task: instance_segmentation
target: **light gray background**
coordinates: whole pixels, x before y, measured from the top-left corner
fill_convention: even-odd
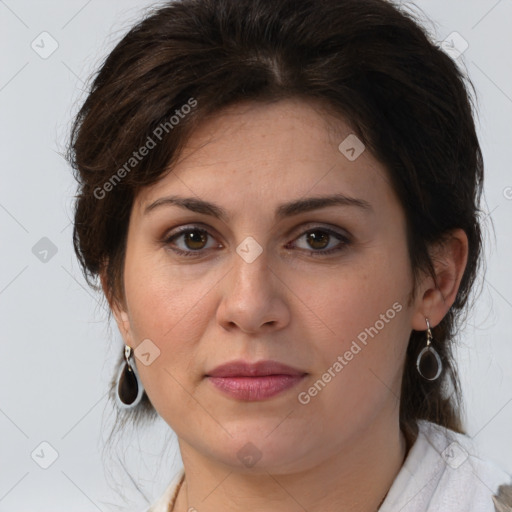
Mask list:
[[[1,181],[0,198],[1,251],[0,288],[1,335],[0,358],[0,511],[33,511],[121,510],[122,501],[112,488],[115,480],[131,500],[129,510],[143,510],[146,500],[129,491],[130,480],[115,468],[115,461],[102,458],[101,449],[111,417],[106,398],[108,379],[123,344],[114,325],[109,329],[102,301],[85,285],[71,247],[72,198],[76,188],[70,170],[60,154],[64,150],[71,119],[84,95],[86,79],[123,33],[152,2],[140,0],[83,0],[61,1],[0,0],[0,29],[2,49],[0,72]],[[512,117],[512,0],[424,0],[416,2],[436,24],[428,27],[439,42],[456,30],[470,45],[459,60],[467,69],[478,91],[479,129],[486,165],[485,208],[496,232],[487,236],[488,269],[477,308],[471,312],[458,351],[467,415],[467,429],[484,455],[512,473],[512,348],[511,337],[512,297],[512,242],[510,237],[512,221],[511,125]],[[120,453],[126,453],[128,468],[150,501],[164,489],[180,462],[173,434],[161,419],[144,434],[127,435]],[[45,60],[31,48],[32,41],[40,42],[44,30],[59,44],[57,50]],[[59,251],[43,263],[31,250],[42,237],[48,237]],[[51,449],[39,443],[48,442],[59,456],[47,470],[36,464],[50,460]],[[51,40],[46,39],[44,49],[50,49]]]

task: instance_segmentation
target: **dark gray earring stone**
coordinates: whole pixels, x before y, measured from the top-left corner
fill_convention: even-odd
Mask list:
[[[126,363],[125,366],[120,377],[118,385],[118,394],[119,398],[124,404],[129,405],[133,404],[137,398],[139,392],[137,379],[131,367]]]

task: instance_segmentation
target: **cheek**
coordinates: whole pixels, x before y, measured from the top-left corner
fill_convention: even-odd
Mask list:
[[[125,289],[130,320],[130,326],[135,346],[148,338],[156,347],[155,351],[159,354],[150,365],[146,366],[137,361],[137,367],[144,386],[155,406],[168,394],[167,399],[187,402],[185,394],[178,399],[180,387],[177,382],[183,383],[184,387],[191,388],[199,377],[195,373],[201,365],[199,350],[200,342],[207,328],[207,323],[212,321],[214,314],[211,297],[222,276],[221,272],[211,271],[200,275],[181,272],[176,266],[172,266],[156,254],[151,258],[134,252],[127,254],[125,269]],[[170,403],[166,400],[163,406],[167,407]]]
[[[324,281],[319,293],[310,293],[305,303],[314,305],[311,309],[316,313],[317,323],[321,329],[316,333],[319,340],[315,344],[316,355],[323,365],[322,372],[333,366],[339,356],[343,356],[343,380],[338,378],[338,385],[343,387],[347,384],[359,386],[374,383],[380,378],[392,388],[396,383],[397,377],[401,369],[410,331],[410,322],[407,306],[407,302],[412,284],[411,277],[406,271],[408,262],[404,248],[404,253],[387,251],[376,252],[374,257],[340,270]],[[307,294],[307,282],[303,282],[303,293]],[[311,340],[315,340],[314,333],[310,331],[309,336]],[[359,391],[364,394],[364,389],[358,386]]]
[[[408,316],[404,294],[408,291],[407,280],[395,278],[384,272],[377,274],[373,272],[359,275],[353,272],[348,276],[338,279],[338,285],[331,284],[324,288],[324,297],[316,303],[314,309],[322,321],[316,337],[313,330],[307,331],[307,336],[314,347],[313,359],[317,362],[312,376],[299,391],[303,393],[299,398],[299,409],[311,422],[309,426],[312,430],[321,429],[326,425],[336,425],[341,438],[351,435],[352,429],[366,428],[383,408],[388,406],[393,408],[397,405],[400,392],[401,374],[408,337]],[[350,416],[350,422],[345,421]]]
[[[163,347],[169,343],[173,343],[174,331],[182,329],[186,325],[191,333],[204,313],[203,310],[207,302],[207,295],[219,279],[216,272],[188,272],[177,265],[171,265],[164,251],[156,251],[146,254],[141,250],[127,253],[125,268],[125,288],[128,308],[130,315],[132,332],[140,339],[147,337],[153,337],[155,342]]]
[[[189,395],[192,391],[192,383],[195,379],[194,369],[197,364],[197,343],[204,329],[204,322],[207,315],[204,310],[205,302],[201,300],[209,283],[203,280],[194,287],[192,284],[183,285],[175,280],[168,280],[169,276],[164,273],[156,272],[152,274],[141,272],[135,278],[126,280],[126,291],[130,313],[130,325],[135,345],[148,338],[154,344],[157,357],[147,366],[136,360],[137,368],[145,390],[154,406],[163,418],[172,417],[178,412],[184,415],[194,404]]]
[[[412,284],[407,273],[403,270],[406,262],[400,258],[400,254],[387,258],[385,254],[378,254],[374,257],[344,267],[340,266],[339,271],[331,271],[327,278],[324,277],[316,280],[305,280],[297,294],[304,298],[304,303],[313,305],[313,309],[324,322],[333,336],[354,337],[380,320],[381,315],[385,315],[389,310],[389,317],[398,318],[395,314],[398,308],[405,312],[407,300]],[[397,306],[393,309],[394,303],[399,303],[401,308]],[[318,284],[313,287],[313,281]],[[380,321],[378,325],[382,330]],[[390,321],[385,325],[391,325]]]

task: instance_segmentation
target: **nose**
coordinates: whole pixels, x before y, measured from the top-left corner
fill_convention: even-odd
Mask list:
[[[289,323],[290,313],[286,298],[287,288],[274,269],[269,266],[266,252],[264,251],[253,261],[249,262],[235,253],[233,266],[220,284],[222,297],[217,312],[217,321],[225,330],[233,330],[237,328],[246,333],[254,334],[281,329]]]

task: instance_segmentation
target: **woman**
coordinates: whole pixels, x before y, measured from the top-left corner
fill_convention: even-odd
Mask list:
[[[163,5],[132,29],[106,59],[76,120],[69,155],[79,182],[74,235],[75,249],[90,283],[98,276],[125,343],[112,393],[124,415],[160,415],[177,434],[184,467],[149,511],[360,511],[477,511],[510,510],[510,475],[478,457],[461,424],[459,383],[450,348],[480,264],[481,234],[478,219],[483,167],[466,80],[450,57],[432,43],[414,18],[384,0],[181,0]]]

